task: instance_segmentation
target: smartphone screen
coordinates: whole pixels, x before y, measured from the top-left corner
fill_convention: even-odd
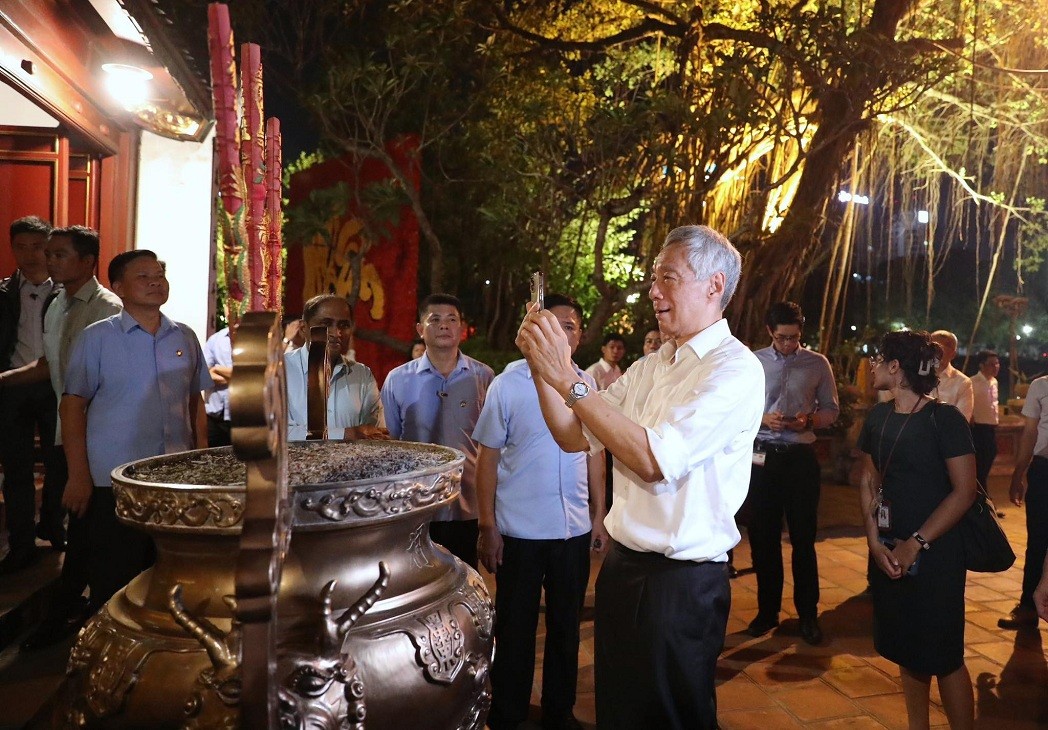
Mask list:
[[[544,308],[544,274],[540,271],[536,271],[531,276],[531,303],[537,303],[539,309]]]

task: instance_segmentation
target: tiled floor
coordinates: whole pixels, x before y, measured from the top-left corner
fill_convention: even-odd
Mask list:
[[[906,728],[905,715],[897,667],[875,655],[870,637],[871,604],[861,593],[865,587],[866,547],[859,531],[855,492],[846,486],[825,485],[820,508],[820,540],[817,547],[820,562],[822,625],[827,638],[822,646],[811,647],[799,639],[789,576],[785,590],[783,623],[776,631],[755,640],[742,632],[756,611],[756,584],[745,539],[736,552],[736,564],[744,570],[732,584],[733,594],[725,648],[719,663],[718,705],[723,730],[810,728]],[[981,730],[1030,730],[1048,727],[1048,664],[1045,653],[1047,629],[1019,633],[997,629],[996,620],[1014,605],[1020,589],[1025,533],[1023,512],[1005,501],[1006,476],[991,479],[991,491],[1007,514],[1003,522],[1020,560],[1007,573],[991,575],[968,574],[966,635],[967,663],[976,687],[977,727]],[[0,728],[19,727],[60,681],[68,645],[23,657],[13,648],[0,654]],[[592,611],[583,624],[576,716],[588,727],[594,727]],[[932,727],[948,727],[933,685]],[[538,677],[533,687],[532,728],[539,727]],[[587,605],[593,607],[592,582],[600,566],[595,559]],[[785,544],[783,557],[789,562],[789,544]],[[541,634],[537,659],[541,667]]]
[[[855,491],[845,486],[825,485],[820,506],[820,539],[817,546],[821,583],[821,623],[827,638],[821,646],[811,647],[799,638],[788,568],[781,627],[762,638],[752,638],[742,632],[756,614],[756,579],[750,570],[749,548],[745,539],[736,551],[736,565],[744,570],[732,584],[732,604],[725,647],[719,662],[718,709],[722,730],[772,730],[798,728],[906,729],[906,715],[897,667],[874,653],[871,636],[872,605],[862,593],[866,586],[866,545],[860,531]],[[1043,622],[1039,631],[1014,632],[997,629],[997,619],[1013,607],[1019,595],[1026,538],[1023,512],[1006,501],[1007,477],[1001,474],[991,479],[991,492],[1006,515],[1003,523],[1019,559],[1008,572],[1000,574],[969,574],[967,591],[966,661],[976,688],[977,728],[1009,730],[1048,728],[1048,664],[1044,650],[1048,627]],[[587,727],[594,727],[592,621],[586,621],[583,628],[576,716]],[[933,683],[931,727],[949,727]],[[531,729],[539,727],[539,677],[533,685]],[[784,562],[789,565],[789,544],[784,538]],[[594,560],[592,576],[599,570],[599,560]],[[593,601],[592,580],[587,606]]]

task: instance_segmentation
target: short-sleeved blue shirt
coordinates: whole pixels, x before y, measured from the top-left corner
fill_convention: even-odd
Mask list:
[[[86,327],[70,354],[63,393],[87,398],[87,453],[93,484],[99,487],[111,487],[111,473],[114,468],[130,461],[194,448],[189,400],[213,385],[200,345],[192,330],[161,315],[161,324],[155,336],[144,329],[125,311]]]
[[[472,520],[478,518],[475,488],[477,448],[471,436],[484,403],[486,391],[495,375],[489,366],[460,353],[456,366],[446,379],[434,366],[425,354],[396,368],[388,374],[381,391],[382,404],[387,428],[393,438],[449,446],[463,451],[466,455],[459,502],[449,510],[442,510],[435,519],[442,520]]]
[[[229,328],[225,327],[214,334],[205,342],[203,350],[206,363],[209,368],[217,366],[232,367],[232,346]],[[205,408],[208,415],[227,421],[231,420],[228,384],[216,384],[208,395]]]
[[[473,434],[474,441],[499,452],[495,506],[497,527],[501,534],[517,538],[537,540],[574,538],[591,530],[588,482],[588,455],[584,453],[566,453],[558,446],[544,420],[530,369],[525,360],[518,360],[508,365],[489,387],[485,404]],[[576,373],[594,389],[597,385],[592,377],[576,368]]]

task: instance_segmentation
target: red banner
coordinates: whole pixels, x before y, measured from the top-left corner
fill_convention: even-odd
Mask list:
[[[354,312],[358,334],[355,340],[356,359],[372,368],[380,385],[390,370],[406,361],[408,356],[402,351],[364,339],[362,331],[380,332],[405,343],[414,339],[417,316],[418,226],[410,207],[404,204],[392,221],[383,224],[386,235],[368,237],[365,223],[365,214],[351,202],[345,215],[332,218],[327,224],[328,240],[316,236],[311,242],[287,240],[285,313],[301,313],[304,301],[324,292],[350,297],[355,285],[353,259],[366,249],[360,268],[360,281]],[[373,159],[358,161],[349,156],[322,163],[292,176],[289,195],[289,208],[308,200],[309,192],[328,189],[343,181],[354,191],[393,180],[394,175],[383,163]],[[403,138],[388,144],[387,151],[416,190],[419,183],[417,139]]]

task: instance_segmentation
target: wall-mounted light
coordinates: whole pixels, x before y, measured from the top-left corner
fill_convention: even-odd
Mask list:
[[[141,68],[127,64],[113,63],[102,64],[102,70],[106,73],[105,84],[107,89],[114,98],[127,110],[133,110],[143,105],[149,97],[149,82],[153,77],[152,73]]]

